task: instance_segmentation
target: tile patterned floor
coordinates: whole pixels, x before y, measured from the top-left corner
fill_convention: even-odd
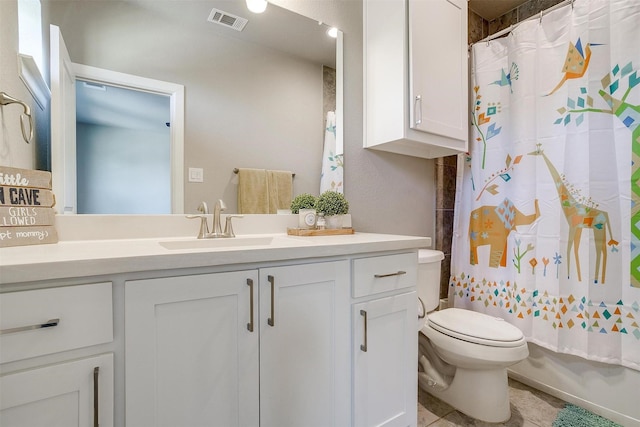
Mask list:
[[[565,402],[509,378],[510,394],[511,417],[506,423],[488,423],[475,420],[461,413],[445,403],[421,390],[418,395],[418,427],[453,427],[457,426],[492,427],[550,427],[561,409],[565,406]]]

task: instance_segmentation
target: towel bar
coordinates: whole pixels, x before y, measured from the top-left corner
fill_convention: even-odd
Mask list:
[[[233,170],[234,174],[238,174],[239,170],[239,168],[234,168]],[[292,177],[295,177],[296,174],[294,173],[292,173]]]

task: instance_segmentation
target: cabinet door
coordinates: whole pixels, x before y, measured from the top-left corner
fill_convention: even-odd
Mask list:
[[[444,136],[466,142],[468,135],[468,88],[467,21],[467,0],[409,0],[410,100],[410,128]]]
[[[349,342],[349,266],[347,260],[264,269],[260,270],[260,416],[262,427],[310,427],[345,426],[350,425]]]
[[[418,333],[416,329],[417,307],[416,291],[353,305],[353,321],[354,408],[354,425],[358,427],[371,426],[415,426],[417,422],[417,383]]]
[[[130,426],[242,426],[258,426],[258,324],[251,328],[252,318],[257,321],[257,271],[237,272],[186,276],[134,281],[127,282],[125,286],[126,423]]]
[[[113,355],[110,353],[84,359],[11,373],[0,376],[0,425],[4,427],[89,427],[93,426],[112,427],[114,410],[113,367]]]

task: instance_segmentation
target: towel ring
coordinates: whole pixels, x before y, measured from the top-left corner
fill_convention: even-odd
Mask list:
[[[20,117],[20,122],[23,138],[26,143],[30,143],[31,139],[33,138],[34,128],[33,119],[30,108],[27,104],[15,98],[10,96],[4,92],[0,92],[0,104],[2,106],[11,104],[16,103],[22,106],[24,110]],[[28,128],[25,129],[25,124],[28,124]]]

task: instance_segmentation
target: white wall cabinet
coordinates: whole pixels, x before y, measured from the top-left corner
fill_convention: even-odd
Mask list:
[[[126,386],[126,423],[132,426],[218,425],[223,426],[340,426],[349,424],[349,361],[347,357],[350,343],[348,330],[349,318],[349,268],[347,260],[253,270],[130,281],[125,286]]]
[[[364,258],[354,260],[354,271],[353,294],[360,297],[352,306],[353,400],[354,427],[385,426],[415,426],[417,422],[417,360],[418,356],[417,331],[417,295],[415,290],[417,270],[417,259],[414,253]]]
[[[468,129],[467,0],[365,0],[363,4],[364,34],[364,147],[425,158],[441,157],[467,151]]]

